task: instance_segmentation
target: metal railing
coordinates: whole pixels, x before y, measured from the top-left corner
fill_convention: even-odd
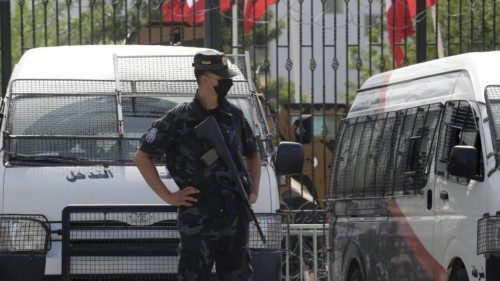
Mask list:
[[[327,224],[288,224],[289,233],[285,237],[285,243],[286,247],[284,265],[285,274],[284,276],[285,280],[315,281],[326,280],[330,281],[330,276],[328,272],[328,265],[329,261],[328,256],[329,243],[328,232],[329,228]]]

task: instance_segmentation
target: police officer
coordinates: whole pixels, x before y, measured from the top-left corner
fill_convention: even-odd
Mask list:
[[[178,280],[209,280],[212,268],[215,261],[218,280],[252,280],[252,272],[248,250],[249,226],[241,199],[230,187],[235,184],[227,174],[227,169],[211,145],[207,141],[197,137],[193,129],[209,115],[213,115],[217,121],[235,163],[240,163],[238,154],[243,155],[252,184],[248,189],[250,203],[254,204],[258,196],[260,176],[260,160],[255,137],[241,110],[227,101],[226,96],[232,85],[232,78],[238,73],[228,68],[228,61],[224,54],[213,50],[197,52],[194,58],[194,71],[198,86],[197,94],[190,103],[179,105],[154,122],[149,130],[141,139],[141,145],[134,157],[134,161],[147,183],[159,197],[169,204],[179,206],[178,224],[180,235],[180,257],[178,271]],[[168,171],[181,190],[174,192],[170,191],[161,180],[153,161],[153,155],[165,155]],[[242,171],[242,166],[237,166]]]

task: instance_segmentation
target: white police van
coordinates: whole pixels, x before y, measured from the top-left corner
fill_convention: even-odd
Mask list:
[[[155,120],[172,107],[192,99],[197,87],[191,63],[198,48],[171,46],[76,46],[37,48],[25,53],[14,69],[3,104],[0,180],[0,280],[175,280],[177,258],[175,249],[178,237],[175,230],[175,208],[167,206],[149,188],[132,161],[141,136]],[[301,171],[301,150],[291,151],[287,143],[278,150],[277,156],[270,140],[263,112],[255,93],[251,80],[248,56],[229,56],[230,67],[240,73],[234,80],[234,85],[228,95],[228,100],[241,108],[259,140],[262,159],[262,172],[259,197],[254,207],[259,219],[268,243],[261,243],[256,232],[252,231],[251,248],[256,248],[253,255],[261,255],[255,260],[256,274],[280,276],[281,221],[278,213],[279,199],[275,166],[285,174],[291,171],[290,159],[283,159],[290,153]],[[169,188],[177,188],[165,167],[163,159],[158,159],[158,172]]]
[[[375,75],[363,84],[342,126],[338,140],[330,185],[331,219],[330,235],[333,245],[330,268],[333,278],[340,281],[415,280],[461,281],[468,280],[500,280],[500,174],[499,170],[500,128],[500,52],[464,54],[427,62]]]

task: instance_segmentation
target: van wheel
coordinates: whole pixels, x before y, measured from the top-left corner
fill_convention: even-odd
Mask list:
[[[352,268],[348,276],[347,281],[364,281],[362,277],[360,269],[358,265],[356,264],[355,264],[351,266]]]
[[[452,275],[451,273],[449,281],[469,281],[468,275],[466,270],[464,266],[463,265],[459,265],[461,266],[455,270],[453,270]]]

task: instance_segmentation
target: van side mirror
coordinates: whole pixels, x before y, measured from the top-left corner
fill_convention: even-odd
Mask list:
[[[294,121],[295,133],[295,141],[302,144],[310,144],[312,141],[312,132],[313,126],[311,117],[306,117],[304,118],[300,118]]]
[[[294,142],[281,142],[278,147],[275,167],[276,169],[276,173],[278,176],[285,175],[296,175],[302,173],[303,161],[303,154],[302,145],[298,143]]]
[[[477,170],[478,156],[479,158],[478,152],[476,148],[471,146],[458,145],[453,147],[450,154],[448,166],[448,170],[449,174],[456,176],[462,177],[466,177],[470,179],[476,178]]]

